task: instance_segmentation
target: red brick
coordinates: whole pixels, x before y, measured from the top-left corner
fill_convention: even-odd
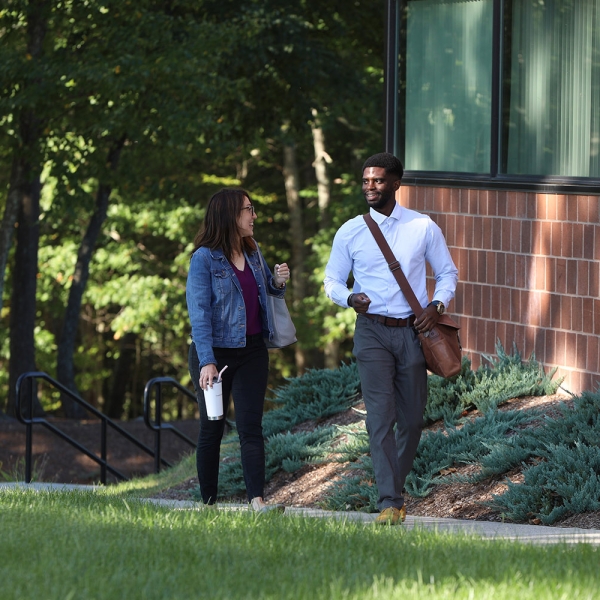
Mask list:
[[[528,306],[529,306],[527,314],[529,325],[536,327],[540,327],[542,323],[541,317],[542,313],[542,298],[539,292],[529,291],[528,294]]]
[[[478,251],[477,254],[478,260],[477,281],[481,283],[487,283],[487,253],[484,251]]]
[[[465,240],[465,215],[456,215],[456,245],[459,247],[466,247]]]
[[[545,259],[542,257],[535,257],[533,265],[535,269],[535,289],[539,290],[543,290],[547,288],[545,288],[546,282],[545,278],[546,274],[545,265]]]
[[[507,322],[511,320],[510,314],[511,310],[511,290],[505,286],[500,289],[501,303],[501,313],[500,318]]]
[[[565,330],[572,330],[572,297],[568,295],[562,296],[561,309],[561,316],[560,327]]]
[[[589,263],[589,296],[596,297],[600,296],[600,264],[596,261],[594,261]]]
[[[507,219],[502,219],[501,237],[502,235],[501,244],[501,248],[503,252],[511,252],[511,220]]]
[[[516,346],[518,351],[523,355],[525,347],[525,334],[526,328],[522,325],[517,324],[515,327],[514,338],[514,342]]]
[[[468,190],[467,190],[462,189],[461,192],[459,202],[459,212],[462,214],[469,214],[469,203]]]
[[[551,223],[551,252],[552,256],[562,256],[562,223],[558,222]]]
[[[502,219],[498,218],[494,218],[492,222],[492,230],[491,249],[499,251],[502,249]]]
[[[567,218],[567,208],[566,197],[563,195],[556,195],[556,203],[557,213],[556,217],[558,221],[564,222]]]
[[[481,217],[477,216],[473,218],[473,243],[474,247],[479,249],[483,248],[483,220]]]
[[[597,224],[600,219],[600,211],[599,206],[600,198],[597,196],[588,196],[588,208],[589,212],[588,216],[589,220],[589,223],[593,224]]]
[[[484,252],[486,265],[486,282],[492,284],[496,284],[496,254],[492,252]]]
[[[479,199],[480,191],[476,189],[471,189],[473,190],[469,190],[469,214],[476,215],[480,214],[480,203]]]
[[[515,192],[516,200],[516,211],[515,215],[518,219],[522,220],[527,218],[527,194],[522,192]]]
[[[599,361],[598,344],[599,340],[597,336],[589,335],[587,337],[587,347],[586,351],[587,355],[586,359],[586,370],[596,373],[599,371]]]
[[[561,313],[562,309],[561,296],[557,294],[551,294],[550,299],[550,317],[551,327],[555,329],[560,328],[561,324]]]
[[[563,331],[555,331],[555,354],[552,358],[553,362],[557,364],[564,364],[565,360],[566,352],[566,340],[567,334]]]
[[[526,196],[526,202],[527,218],[533,220],[537,219],[537,194],[532,193],[528,193],[524,196]]]
[[[451,212],[451,196],[449,188],[439,188],[436,195],[436,206],[438,211],[443,212],[447,214]]]
[[[497,339],[496,329],[496,325],[495,321],[489,320],[485,320],[485,332],[486,337],[485,342],[486,353],[492,353],[495,351],[496,337]]]
[[[474,217],[467,215],[464,220],[465,232],[465,239],[464,243],[466,247],[470,248],[474,247]]]
[[[583,257],[589,260],[592,260],[594,256],[594,234],[595,226],[587,224],[583,228]]]
[[[587,336],[583,335],[577,335],[577,348],[576,365],[578,369],[585,369],[587,362]]]
[[[561,230],[561,256],[568,258],[572,257],[573,245],[573,223],[563,223]]]
[[[583,258],[583,225],[580,223],[573,223],[573,258]]]
[[[531,226],[532,228],[532,253],[536,255],[543,254],[542,243],[542,223],[538,221],[534,221]]]
[[[460,210],[460,189],[452,188],[450,192],[451,212],[457,214]]]
[[[550,356],[554,357],[556,353],[556,336],[554,330],[546,330],[545,346],[546,356]]]
[[[494,292],[491,297],[491,318],[497,321],[502,320],[502,294],[498,292],[498,288],[493,288]]]
[[[541,221],[547,220],[547,207],[546,194],[538,194],[536,198],[537,204],[537,218]]]
[[[513,288],[510,292],[510,306],[511,314],[510,319],[515,323],[521,323],[521,291]]]
[[[565,360],[563,364],[567,366],[574,366],[574,363],[576,355],[576,340],[577,334],[572,332],[567,332],[566,339]]]
[[[450,309],[453,313],[464,314],[466,310],[464,300],[464,288],[465,286],[463,282],[459,280],[455,293],[454,299]]]
[[[481,317],[481,285],[472,285],[472,315],[476,317]]]
[[[521,221],[518,219],[514,219],[510,221],[511,225],[511,236],[510,251],[515,252],[521,252]]]
[[[555,266],[556,270],[555,287],[555,291],[561,294],[565,294],[567,290],[566,272],[567,266],[567,262],[565,258],[556,259]]]
[[[488,320],[492,320],[492,290],[491,286],[487,285],[481,285],[481,314],[482,318]]]
[[[542,329],[537,329],[536,332],[534,349],[535,355],[538,360],[542,357],[547,356],[546,347],[546,330]]]
[[[540,244],[541,254],[547,256],[552,254],[551,242],[552,238],[552,224],[548,221],[543,221],[541,224],[541,235]]]
[[[575,297],[571,297],[571,313],[572,317],[571,322],[572,330],[578,332],[583,331],[583,303],[581,298]]]
[[[528,254],[532,252],[533,247],[532,240],[532,224],[530,220],[525,220],[521,222],[521,252]]]
[[[581,260],[583,261],[578,261],[577,282],[577,294],[581,296],[585,296],[589,295],[589,262]]]
[[[567,196],[566,202],[567,204],[567,217],[568,221],[573,222],[577,221],[577,196]]]
[[[496,256],[496,284],[502,286],[507,285],[506,278],[506,254],[498,252],[495,256]]]
[[[494,341],[500,340],[500,341],[504,347],[506,340],[506,324],[502,322],[497,322],[496,331],[496,340]]]
[[[577,220],[581,223],[585,223],[589,222],[589,215],[588,196],[577,196]]]
[[[507,215],[509,218],[513,218],[517,217],[517,192],[507,192]]]
[[[577,292],[577,260],[567,260],[567,289],[566,293],[575,295]]]
[[[492,249],[492,229],[493,221],[491,217],[484,216],[486,217],[482,217],[482,248],[487,249]]]
[[[540,295],[540,323],[542,327],[549,328],[550,326],[550,294],[544,293]]]
[[[508,193],[504,191],[497,194],[497,212],[498,216],[502,217],[506,217],[508,214]]]
[[[515,266],[515,286],[522,289],[526,287],[527,279],[527,275],[526,271],[527,261],[525,256],[521,254],[517,254],[514,256]]]
[[[556,259],[552,258],[546,258],[545,263],[545,289],[550,292],[554,292],[556,284],[556,268],[555,270]]]
[[[513,287],[516,286],[515,261],[515,255],[511,253],[508,253],[504,256],[506,257],[505,264],[505,274],[506,284]]]
[[[600,335],[600,300],[594,297],[593,302],[593,306],[594,318],[592,331],[594,335]]]
[[[582,308],[584,328],[585,333],[589,333],[591,324],[593,323],[593,317],[594,303],[594,299],[588,297],[582,299]]]
[[[546,194],[547,209],[547,213],[546,218],[549,220],[557,220],[557,196],[554,194]]]

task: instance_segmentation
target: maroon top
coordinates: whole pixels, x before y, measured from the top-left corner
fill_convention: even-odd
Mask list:
[[[260,314],[260,307],[258,293],[258,288],[249,263],[245,260],[245,266],[243,271],[238,270],[233,263],[230,262],[239,281],[241,286],[246,312],[246,335],[254,335],[262,332],[262,322]]]

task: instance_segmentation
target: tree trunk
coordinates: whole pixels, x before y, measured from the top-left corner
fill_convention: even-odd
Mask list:
[[[71,285],[60,338],[58,345],[57,362],[57,377],[60,382],[75,393],[79,394],[75,381],[74,354],[81,308],[82,299],[89,276],[89,267],[102,226],[106,218],[112,186],[105,184],[101,184],[96,195],[96,206],[79,249]],[[86,414],[86,410],[66,396],[61,398],[64,413],[67,418],[83,418]],[[116,170],[121,152],[126,138],[122,137],[111,149],[108,156],[108,163],[111,170]]]
[[[330,198],[330,183],[327,171],[327,164],[332,162],[330,157],[326,151],[325,137],[319,121],[317,109],[313,109],[312,112],[314,119],[311,123],[311,127],[315,159],[313,165],[317,181],[318,199],[320,225],[322,229],[328,228],[331,223],[329,212]],[[339,353],[339,340],[329,340],[325,343],[324,350],[324,359],[325,367],[331,369],[335,369],[339,367],[340,360]],[[331,306],[330,311],[336,310]]]
[[[12,416],[16,415],[15,396],[15,387],[18,377],[24,372],[36,370],[34,336],[36,312],[36,291],[38,267],[39,225],[39,204],[41,188],[39,176],[30,182],[15,186],[19,190],[20,202],[18,214],[17,241],[14,266],[9,325],[10,329],[9,390],[7,413]],[[34,402],[34,415],[42,415],[43,411],[35,395]]]
[[[105,402],[104,413],[109,417],[115,419],[120,419],[123,415],[126,396],[127,391],[131,382],[131,377],[136,358],[136,342],[137,334],[130,332],[121,337],[119,348],[119,356],[117,360],[113,371],[112,384]]]
[[[9,323],[10,333],[9,385],[7,407],[7,414],[15,416],[15,387],[18,377],[24,372],[36,370],[34,336],[36,312],[36,292],[38,268],[40,180],[42,160],[40,153],[40,142],[44,124],[34,107],[22,111],[18,116],[20,144],[14,151],[9,190],[3,223],[2,254],[0,275],[4,282],[4,274],[12,233],[3,227],[14,227],[14,210],[17,216],[16,247]],[[39,60],[43,53],[43,44],[46,34],[50,3],[45,0],[30,1],[27,26],[27,54],[34,60]],[[36,394],[34,398],[33,413],[40,416],[43,412]],[[33,81],[28,86],[33,86],[37,83]]]
[[[320,124],[317,110],[313,108],[312,112],[314,119],[311,123],[311,127],[315,159],[313,165],[317,181],[319,215],[321,228],[327,228],[330,224],[329,212],[328,210],[330,202],[330,183],[327,171],[327,164],[331,163],[332,159],[325,150],[325,136]]]
[[[283,170],[288,208],[290,217],[290,225],[292,256],[290,266],[293,279],[292,284],[292,295],[294,308],[299,308],[306,292],[306,283],[304,253],[304,236],[302,214],[302,205],[299,191],[300,187],[296,156],[295,143],[284,143],[284,161]],[[297,373],[302,374],[306,368],[306,355],[300,344],[294,344]]]
[[[23,162],[15,155],[13,159],[10,179],[11,183],[11,187],[7,196],[6,204],[0,229],[0,313],[3,305],[3,297],[6,268],[9,254],[12,243],[19,207],[20,194],[18,188],[12,186],[14,182],[22,181],[23,177]]]

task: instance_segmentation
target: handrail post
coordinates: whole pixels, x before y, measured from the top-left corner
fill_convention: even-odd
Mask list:
[[[106,486],[107,476],[107,467],[106,469],[107,461],[107,426],[106,419],[102,418],[101,421],[101,457],[102,461],[101,466],[101,483]]]
[[[162,413],[162,385],[156,385],[156,395],[155,414],[157,427],[155,439],[155,472],[160,473],[161,453],[161,435]]]
[[[29,415],[28,422],[26,426],[26,454],[25,477],[25,483],[31,483],[32,477],[32,438],[33,404],[34,406],[33,397],[33,393],[36,388],[30,380],[26,380],[29,384]]]

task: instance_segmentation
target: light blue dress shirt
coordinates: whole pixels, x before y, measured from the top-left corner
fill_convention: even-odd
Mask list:
[[[347,285],[350,272],[354,275],[353,293],[366,293],[372,301],[367,312],[397,318],[406,318],[413,313],[370,230],[361,215],[346,222],[335,235],[329,260],[325,270],[324,288],[327,296],[340,306],[347,307],[347,299],[351,292]],[[396,204],[389,218],[371,208],[370,214],[379,226],[400,265],[418,300],[424,308],[429,303],[426,286],[426,262],[432,267],[436,283],[433,300],[439,300],[447,307],[453,298],[456,288],[458,271],[453,262],[441,229],[427,216]]]

